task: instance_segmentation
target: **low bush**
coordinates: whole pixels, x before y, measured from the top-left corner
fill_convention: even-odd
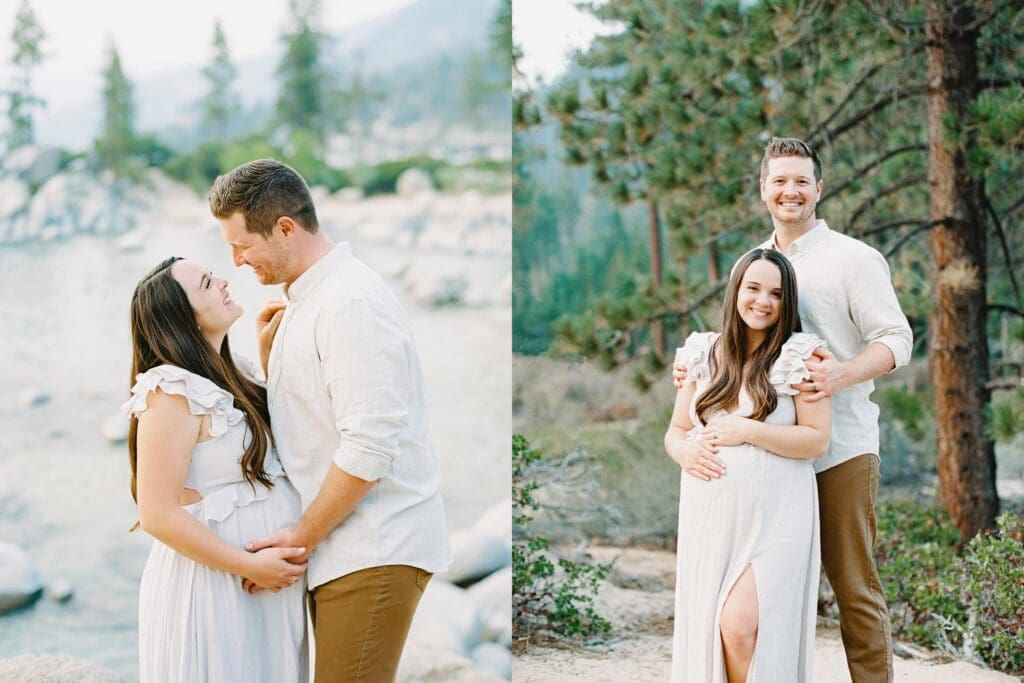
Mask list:
[[[552,555],[549,540],[531,532],[532,512],[541,508],[533,495],[539,485],[531,475],[532,466],[542,457],[521,435],[513,435],[513,622],[517,639],[527,639],[536,634],[578,638],[608,633],[612,625],[595,611],[594,604],[600,581],[606,577],[610,567],[606,565],[579,563]]]
[[[879,505],[878,524],[879,539],[875,554],[889,606],[894,635],[971,660],[979,660],[995,669],[1015,675],[1024,674],[1024,521],[1011,513],[1000,515],[995,530],[977,536],[958,553],[959,535],[944,511],[915,504],[886,502]]]

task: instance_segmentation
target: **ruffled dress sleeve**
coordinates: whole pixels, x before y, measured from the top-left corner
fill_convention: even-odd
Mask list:
[[[794,396],[800,392],[793,388],[791,384],[800,383],[811,376],[805,362],[810,357],[816,348],[827,348],[826,343],[819,337],[810,333],[796,332],[791,335],[781,348],[779,357],[773,366],[769,375],[769,381],[775,387],[778,394]]]
[[[232,395],[208,379],[179,367],[171,365],[160,365],[137,375],[135,384],[131,389],[131,398],[121,406],[121,413],[127,416],[132,415],[136,417],[148,409],[147,400],[150,394],[158,388],[168,394],[184,396],[187,400],[190,412],[194,415],[209,415],[211,419],[210,435],[215,438],[225,433],[229,427],[238,423],[244,419],[244,414],[235,407]]]
[[[710,380],[711,376],[710,355],[713,344],[719,333],[711,332],[693,332],[687,338],[683,347],[677,348],[675,360],[677,364],[681,364],[687,368],[687,380],[703,384]]]

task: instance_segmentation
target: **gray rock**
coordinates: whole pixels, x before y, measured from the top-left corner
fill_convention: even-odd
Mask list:
[[[41,148],[35,145],[24,145],[8,151],[0,158],[0,163],[2,163],[2,170],[5,175],[20,175],[26,172],[33,164],[41,152]]]
[[[73,598],[75,590],[70,581],[64,578],[53,581],[46,589],[47,597],[56,602],[61,603],[69,602]]]
[[[474,647],[480,642],[483,624],[476,606],[466,591],[435,577],[428,584],[414,617],[410,630],[409,640],[422,643],[430,643],[435,649],[446,650],[467,657]]]
[[[410,168],[403,172],[398,178],[396,182],[396,191],[399,196],[406,197],[411,197],[426,192],[432,192],[434,189],[434,185],[430,175],[426,171],[416,168]]]
[[[59,171],[62,157],[61,151],[56,148],[41,148],[36,156],[27,167],[18,174],[23,181],[32,185],[39,185],[53,176]]]
[[[480,668],[494,672],[506,680],[511,680],[512,674],[512,656],[510,650],[494,643],[486,642],[477,646],[471,654],[472,661]]]
[[[51,395],[43,390],[35,389],[26,389],[18,396],[18,406],[22,408],[31,408],[38,407],[47,403],[51,400]]]
[[[128,418],[119,414],[115,414],[105,420],[101,428],[101,434],[106,441],[111,444],[121,444],[127,441],[130,423]]]
[[[0,218],[6,219],[15,215],[23,211],[30,197],[28,186],[22,181],[13,177],[0,177]]]
[[[87,660],[67,655],[45,655],[24,654],[6,659],[0,659],[0,681],[27,683],[120,683],[125,680],[116,674]]]
[[[489,641],[511,648],[512,640],[512,570],[510,566],[502,569],[473,585],[467,591],[480,613],[484,626],[481,636],[484,641]]]
[[[448,571],[440,575],[446,580],[456,584],[466,585],[489,575],[498,570],[511,564],[511,552],[510,545],[506,544],[502,538],[489,532],[473,528],[452,533],[450,538],[452,549],[453,560]]]
[[[512,535],[512,505],[511,498],[507,498],[488,509],[471,528],[476,531],[491,534],[500,538],[507,543],[511,553]]]
[[[501,683],[506,680],[489,670],[478,668],[469,658],[450,651],[438,648],[429,642],[411,641],[406,644],[397,673],[397,682],[402,683]]]
[[[0,614],[30,604],[39,598],[42,592],[42,585],[28,555],[18,547],[10,543],[0,542]]]

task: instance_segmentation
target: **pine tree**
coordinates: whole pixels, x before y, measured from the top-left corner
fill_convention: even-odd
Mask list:
[[[95,141],[96,151],[103,167],[113,171],[115,177],[131,177],[133,169],[132,158],[137,139],[134,129],[134,109],[132,86],[122,70],[121,61],[116,46],[111,42],[109,63],[104,72],[103,103],[104,111],[101,137]]]
[[[34,142],[34,132],[32,114],[33,109],[43,106],[46,102],[33,94],[31,84],[32,70],[42,62],[41,44],[45,36],[27,0],[22,0],[15,19],[15,24],[11,37],[14,47],[12,58],[15,75],[13,87],[7,92],[9,128],[7,135],[7,145],[9,149]]]
[[[285,52],[277,69],[280,85],[276,108],[278,123],[285,125],[291,133],[302,131],[311,136],[318,147],[323,147],[328,131],[336,126],[334,117],[328,110],[329,103],[334,99],[334,80],[325,63],[325,47],[326,35],[317,28],[320,18],[320,0],[289,0],[291,27],[282,37],[285,47]]]
[[[213,50],[213,58],[210,64],[201,71],[209,84],[209,90],[202,102],[205,129],[208,140],[227,140],[233,116],[238,112],[238,107],[235,94],[232,90],[232,85],[237,75],[237,70],[231,60],[227,43],[219,19],[215,24],[212,46]]]

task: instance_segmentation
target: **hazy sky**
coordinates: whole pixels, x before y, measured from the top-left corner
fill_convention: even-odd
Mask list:
[[[49,101],[76,99],[84,92],[97,92],[101,86],[100,72],[107,62],[109,39],[115,40],[126,73],[132,81],[164,71],[186,67],[200,68],[210,61],[214,22],[220,19],[233,60],[238,62],[267,53],[276,46],[287,16],[287,0],[30,0],[29,4],[46,34],[42,47],[46,57],[35,73],[35,91]],[[351,0],[326,0],[323,4],[325,28],[332,32],[411,4],[414,0],[376,0],[364,3]],[[0,0],[0,88],[5,87],[11,79],[10,57],[13,49],[10,37],[21,0]]]
[[[515,42],[524,54],[518,65],[533,86],[539,78],[549,84],[566,68],[569,55],[577,49],[587,46],[595,34],[601,32],[604,26],[589,14],[576,9],[574,0],[513,0],[513,33]]]

